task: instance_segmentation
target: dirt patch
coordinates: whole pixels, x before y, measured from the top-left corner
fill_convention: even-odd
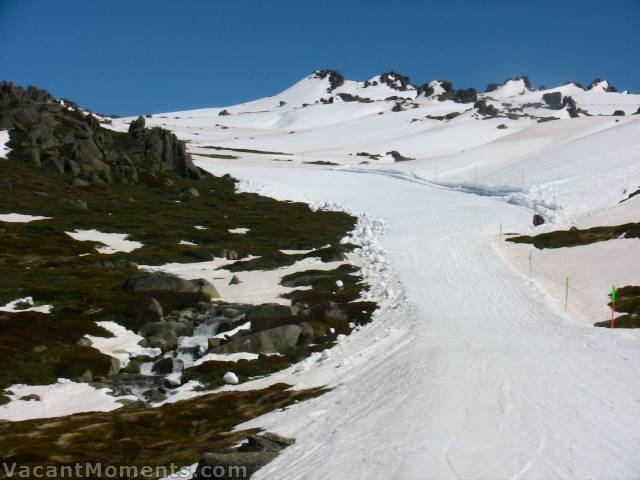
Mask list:
[[[575,246],[584,245],[621,238],[640,238],[640,223],[628,223],[623,225],[613,226],[607,226],[595,227],[587,229],[578,229],[562,230],[544,233],[534,236],[519,236],[507,239],[507,241],[517,243],[533,244],[537,249],[570,247]]]

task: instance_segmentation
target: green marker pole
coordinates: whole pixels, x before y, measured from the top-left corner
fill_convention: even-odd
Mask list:
[[[615,328],[615,305],[616,301],[617,293],[615,285],[614,286],[613,284],[611,293],[612,305],[612,316],[610,326],[611,328]]]
[[[568,302],[569,284],[569,277],[566,277],[565,288],[565,311],[567,311],[568,307]]]

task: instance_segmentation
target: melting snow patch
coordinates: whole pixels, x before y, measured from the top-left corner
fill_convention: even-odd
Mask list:
[[[246,352],[235,352],[237,353],[224,354],[220,354],[210,353],[199,359],[192,366],[196,366],[208,361],[217,361],[232,362],[236,362],[240,360],[256,360],[259,356],[258,354]]]
[[[32,221],[41,220],[45,220],[53,217],[37,216],[15,213],[10,213],[8,214],[0,214],[0,221],[10,223],[27,223]]]
[[[287,255],[306,254],[311,252],[315,250],[315,249],[300,250],[290,249],[281,249],[280,252]],[[324,246],[319,248],[326,248],[331,246],[327,244],[327,245]]]
[[[0,311],[9,312],[29,312],[50,313],[54,306],[50,305],[45,305],[35,306],[34,302],[32,297],[24,297],[10,302],[3,306],[0,306]]]
[[[110,332],[115,336],[110,338],[92,336],[88,335],[86,337],[92,342],[92,346],[102,353],[116,358],[120,361],[121,367],[125,367],[129,362],[130,356],[146,355],[154,357],[160,354],[161,350],[157,348],[149,348],[141,347],[138,343],[144,338],[112,321],[101,321],[96,324]]]
[[[40,418],[47,418],[70,415],[75,413],[97,411],[108,412],[123,406],[117,400],[137,400],[134,396],[115,397],[109,394],[110,389],[106,388],[97,389],[86,383],[77,383],[67,379],[60,378],[57,383],[50,385],[33,386],[16,384],[8,388],[9,396],[12,400],[7,404],[0,407],[0,419],[18,421]]]
[[[10,138],[9,135],[9,131],[7,130],[0,130],[0,157],[5,157],[5,159],[10,151],[10,149],[7,145],[8,142]]]
[[[214,284],[220,295],[225,301],[251,304],[276,303],[290,306],[290,300],[282,296],[295,288],[280,285],[281,278],[292,273],[313,269],[318,270],[330,270],[334,269],[344,262],[322,262],[318,257],[307,257],[289,266],[270,270],[233,271],[223,268],[236,262],[222,258],[217,258],[211,261],[187,264],[179,263],[173,263],[160,266],[141,266],[140,268],[151,271],[161,271],[173,274],[186,279],[204,278]],[[253,255],[242,259],[243,261],[258,258]],[[235,275],[240,283],[230,283]],[[308,289],[312,287],[304,286],[297,289]]]
[[[251,229],[247,228],[244,228],[241,227],[237,228],[229,229],[228,232],[234,234],[245,234]]]
[[[193,227],[196,229],[199,230],[207,230],[207,227],[198,225],[197,225]]]
[[[107,254],[111,254],[119,252],[123,252],[127,253],[143,246],[143,244],[137,241],[125,240],[129,236],[126,234],[114,233],[104,233],[94,229],[90,230],[76,230],[73,232],[65,232],[74,239],[81,241],[92,241],[104,244],[104,247],[97,247],[96,250],[100,253]]]
[[[197,246],[197,243],[191,242],[192,241],[181,240],[179,243],[179,245],[196,246]]]

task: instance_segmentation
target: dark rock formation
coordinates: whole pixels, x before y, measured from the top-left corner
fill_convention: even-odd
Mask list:
[[[625,112],[622,110],[616,110],[613,112],[613,116],[625,116]]]
[[[516,77],[512,80],[523,80],[524,83],[526,88],[530,90],[533,90],[533,87],[528,76],[526,75],[522,75],[517,77]]]
[[[203,279],[189,280],[185,280],[173,275],[161,272],[153,272],[140,275],[127,279],[123,285],[123,290],[131,292],[168,291],[175,292],[202,293],[214,299],[220,295],[212,284]]]
[[[294,443],[294,439],[290,439],[271,433],[267,432],[260,435],[253,435],[248,438],[246,443],[234,449],[219,453],[205,453],[200,459],[193,478],[197,480],[208,479],[231,480],[248,479],[259,469],[277,457],[278,453]]]
[[[428,114],[425,118],[434,120],[443,121],[448,121],[454,118],[455,118],[461,114],[460,112],[450,112],[449,114],[437,116],[429,115]]]
[[[508,81],[514,81],[523,80],[526,88],[530,90],[534,90],[533,89],[532,85],[527,75],[523,75],[512,78],[507,78],[504,82],[500,83],[489,83],[484,93],[488,93],[494,91],[498,88],[505,85]]]
[[[330,86],[327,90],[328,94],[343,84],[345,80],[344,76],[338,71],[334,70],[325,69],[323,70],[317,70],[312,74],[313,78],[322,79],[328,78]]]
[[[561,92],[550,92],[543,94],[542,99],[551,109],[558,110],[563,107],[562,96]]]
[[[276,324],[281,323],[291,318],[292,312],[290,307],[278,304],[263,304],[251,308],[246,314],[246,319],[252,323],[252,328],[255,329],[267,328]]]
[[[564,82],[564,85],[574,85],[579,88],[583,90],[585,90],[585,88],[578,82],[569,80]]]
[[[499,112],[494,105],[488,104],[485,99],[480,99],[474,103],[474,108],[478,109],[478,113],[484,116],[491,117],[498,116]]]
[[[618,92],[617,88],[607,82],[608,84],[607,88],[604,90],[607,92],[614,92],[612,93]],[[594,79],[589,86],[589,90],[595,86],[603,81],[602,79],[598,78]]]
[[[438,98],[441,100],[453,99],[454,93],[453,84],[446,80],[437,80],[437,81],[443,89],[444,91]],[[422,96],[430,97],[430,96],[434,95],[435,91],[433,87],[429,84],[432,82],[428,82],[417,88],[417,97]]]
[[[532,220],[533,226],[537,226],[541,225],[545,223],[545,220],[543,216],[539,214],[535,213],[537,214],[534,214]]]
[[[246,352],[264,354],[279,353],[294,348],[297,344],[302,331],[299,325],[295,324],[288,324],[273,328],[242,335],[236,335],[228,342],[210,351],[213,353],[227,353]]]
[[[423,96],[428,97],[432,96],[435,92],[433,88],[431,87],[429,83],[425,83],[417,88],[416,98],[417,97]]]
[[[563,97],[560,92],[550,92],[546,93],[542,96],[542,100],[548,105],[550,109],[554,110],[558,110],[566,108],[571,118],[575,118],[579,116],[579,112],[582,112],[578,108],[576,103],[574,99],[569,96]]]
[[[563,102],[563,106],[565,106],[571,118],[577,118],[579,115],[579,111],[577,105],[575,101],[572,97],[569,96],[564,98]]]
[[[390,71],[391,72],[386,72],[380,75],[380,82],[386,84],[391,88],[395,90],[402,91],[407,91],[413,88],[413,86],[410,81],[409,77]]]
[[[160,374],[169,374],[173,372],[173,359],[169,357],[166,357],[154,363],[152,367],[152,372]]]
[[[8,82],[0,82],[0,128],[12,129],[10,145],[12,149],[8,157],[13,160],[24,161],[60,174],[69,174],[77,180],[74,185],[99,184],[108,184],[116,181],[129,184],[137,183],[143,175],[156,175],[162,173],[172,172],[188,178],[197,179],[203,175],[192,162],[184,143],[180,141],[170,132],[158,127],[146,130],[144,116],[131,123],[128,135],[103,128],[97,118],[80,110],[71,103],[57,100],[45,91],[32,87],[24,89]]]
[[[477,101],[477,94],[475,88],[469,88],[467,89],[458,89],[455,93],[453,100],[457,103],[473,103]]]
[[[372,103],[373,101],[372,99],[346,93],[340,93],[336,95],[343,100],[345,102],[353,102],[368,103]]]
[[[398,151],[393,150],[386,153],[387,155],[391,155],[396,162],[408,161],[415,160],[415,158],[407,157],[398,152]]]
[[[189,336],[193,334],[193,327],[185,323],[168,321],[162,321],[158,322],[153,322],[145,324],[140,331],[140,335],[144,337],[161,337],[163,338],[183,336]]]

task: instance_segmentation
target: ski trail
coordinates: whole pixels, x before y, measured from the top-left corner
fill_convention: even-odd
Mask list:
[[[382,243],[406,290],[407,302],[397,310],[390,310],[335,349],[335,362],[349,361],[348,367],[330,363],[293,378],[276,374],[278,380],[307,384],[322,382],[336,387],[331,393],[282,412],[276,412],[248,423],[297,437],[297,441],[255,477],[274,479],[494,479],[593,478],[634,479],[640,477],[640,462],[636,453],[640,443],[640,344],[636,335],[579,325],[560,316],[533,295],[528,281],[513,274],[493,250],[499,224],[514,230],[529,224],[529,211],[496,198],[472,195],[418,182],[399,182],[397,175],[363,175],[359,172],[247,166],[202,162],[201,167],[262,183],[282,198],[297,200],[329,199],[387,221],[389,230]]]

